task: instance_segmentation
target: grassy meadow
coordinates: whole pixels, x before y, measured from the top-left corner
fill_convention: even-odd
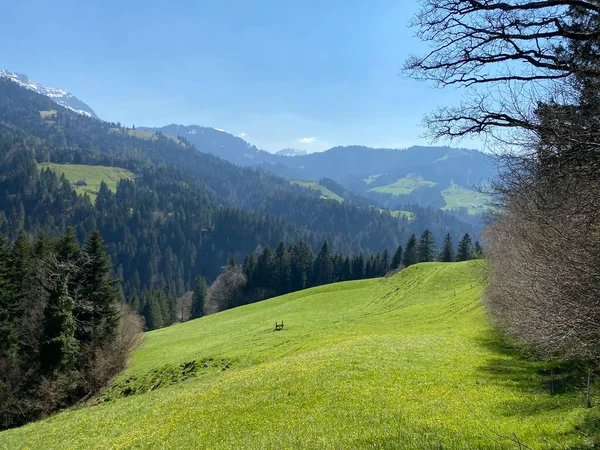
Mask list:
[[[447,205],[443,209],[448,210],[460,208],[467,208],[470,214],[480,214],[490,209],[489,204],[490,200],[489,196],[486,195],[471,189],[464,188],[453,184],[451,187],[442,191],[442,194]],[[477,205],[481,206],[479,209],[471,206],[472,205]]]
[[[564,382],[570,377],[580,380],[577,371],[527,359],[500,339],[489,326],[480,300],[485,269],[483,262],[433,263],[415,265],[390,278],[340,283],[306,290],[148,333],[144,344],[134,355],[129,368],[101,398],[62,413],[41,422],[0,433],[0,449],[120,449],[141,448],[162,449],[201,448],[246,449],[353,449],[357,448],[446,449],[590,448],[594,441],[589,428],[598,420],[598,408],[584,409],[583,388],[578,381]],[[275,320],[286,323],[283,331],[273,332]],[[182,376],[195,362],[192,376]]]
[[[290,184],[298,185],[302,187],[319,191],[321,194],[321,198],[325,199],[334,200],[340,202],[344,202],[343,198],[326,187],[321,185],[317,181],[301,180],[289,180]]]
[[[419,177],[407,176],[409,177],[402,178],[391,184],[370,189],[371,191],[384,194],[401,195],[406,195],[421,187],[433,187],[438,183],[424,180]]]
[[[74,187],[77,192],[82,195],[87,193],[90,197],[91,201],[94,202],[102,181],[106,183],[109,189],[114,192],[116,190],[118,183],[121,179],[133,179],[135,174],[122,168],[91,165],[65,164],[44,163],[39,165],[40,169],[49,168],[58,174],[63,174],[72,184],[82,180],[86,182],[88,186]]]

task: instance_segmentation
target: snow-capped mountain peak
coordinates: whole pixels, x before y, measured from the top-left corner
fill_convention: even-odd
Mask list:
[[[98,119],[98,117],[94,111],[87,105],[72,94],[61,89],[57,88],[43,86],[29,79],[27,75],[13,72],[6,70],[0,70],[0,77],[7,78],[25,88],[46,96],[53,100],[56,103],[81,115]]]
[[[304,156],[308,154],[309,153],[304,150],[297,149],[293,149],[287,148],[289,149],[283,149],[277,152],[276,151],[276,155],[283,156],[295,157],[300,156]]]

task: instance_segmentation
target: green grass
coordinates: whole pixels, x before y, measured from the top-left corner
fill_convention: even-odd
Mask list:
[[[321,194],[321,198],[338,201],[339,202],[344,202],[343,198],[337,194],[333,192],[326,187],[321,185],[317,181],[301,180],[289,180],[290,184],[298,185],[307,188],[319,191]]]
[[[452,184],[452,186],[442,192],[446,205],[443,209],[448,210],[460,208],[467,208],[470,215],[471,214],[480,214],[489,210],[490,209],[489,204],[490,200],[489,196],[473,190],[465,188]],[[472,205],[478,205],[483,207],[481,208],[473,207]]]
[[[577,384],[567,389],[558,381],[569,373],[556,370],[556,394],[549,393],[548,364],[527,360],[497,337],[490,328],[480,301],[484,264],[479,261],[453,264],[433,263],[412,266],[391,278],[342,283],[315,288],[243,307],[149,333],[143,347],[135,353],[130,367],[115,385],[134,379],[136,387],[155,386],[151,377],[187,371],[192,361],[204,362],[195,376],[179,376],[180,380],[145,393],[69,410],[46,420],[0,434],[0,448],[63,449],[195,448],[254,449],[272,448],[313,449],[391,448],[406,449],[519,449],[511,439],[515,434],[522,443],[534,449],[585,448],[594,442],[583,434],[597,418],[598,408],[583,409],[583,392]],[[275,320],[286,322],[283,332],[273,332]]]
[[[370,189],[370,191],[386,194],[399,195],[405,195],[409,194],[419,187],[432,187],[438,185],[435,182],[423,180],[421,177],[409,176],[408,177],[402,178],[391,184]]]
[[[365,182],[368,185],[372,184],[375,180],[381,176],[381,174],[376,174],[378,175],[372,175],[362,180]]]
[[[72,183],[76,183],[80,180],[84,180],[88,186],[78,187],[74,187],[77,192],[82,195],[87,193],[90,197],[91,201],[94,202],[102,181],[106,183],[109,189],[114,192],[116,190],[118,183],[121,179],[133,179],[134,175],[133,173],[122,168],[90,165],[64,164],[45,163],[38,165],[42,168],[49,168],[59,174],[64,174],[67,179]]]
[[[378,210],[382,213],[389,213],[394,217],[398,218],[399,217],[407,218],[410,221],[414,220],[415,216],[414,212],[402,210],[392,210],[380,209]]]

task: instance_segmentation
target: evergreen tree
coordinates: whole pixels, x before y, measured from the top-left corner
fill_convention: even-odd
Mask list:
[[[275,258],[274,262],[275,270],[274,275],[276,279],[275,287],[277,296],[290,292],[291,274],[291,266],[290,257],[287,249],[281,241],[275,252]]]
[[[256,285],[264,288],[270,291],[274,289],[275,285],[275,281],[273,276],[274,260],[273,253],[267,245],[258,258],[254,278]]]
[[[439,261],[444,262],[454,262],[454,249],[450,232],[445,237],[443,243],[442,250],[439,255]]]
[[[435,240],[433,234],[427,228],[422,234],[419,240],[418,247],[418,254],[419,262],[430,262],[435,260],[436,254]]]
[[[61,262],[69,263],[67,262],[75,263],[78,259],[80,254],[80,250],[74,228],[68,227],[57,243],[57,259]]]
[[[245,258],[242,266],[242,270],[247,280],[247,288],[251,290],[254,286],[254,278],[256,267],[256,260],[254,254],[248,254]]]
[[[313,265],[314,256],[307,244],[303,241],[300,241],[293,246],[290,253],[291,259],[291,291],[298,291],[310,286],[311,280],[311,276]]]
[[[387,249],[385,249],[380,260],[380,265],[379,269],[381,276],[385,276],[389,270],[389,254]]]
[[[415,234],[412,234],[406,243],[403,258],[403,266],[408,267],[418,262],[417,243],[417,239]]]
[[[193,293],[192,299],[191,314],[191,318],[194,319],[202,317],[205,315],[205,303],[208,287],[205,279],[200,276],[196,278]]]
[[[473,253],[472,244],[472,240],[467,232],[461,239],[458,245],[457,261],[466,261],[472,259]]]
[[[326,284],[333,282],[333,263],[330,255],[327,241],[325,241],[322,246],[315,260],[314,267],[313,277],[314,281],[314,285],[318,286]]]
[[[113,280],[109,279],[111,268],[111,261],[105,250],[102,238],[97,230],[91,232],[84,247],[82,258],[83,263],[80,270],[81,296],[80,304],[77,313],[77,320],[82,326],[80,340],[89,341],[101,346],[104,341],[111,339],[116,330],[118,322],[118,297]]]
[[[14,353],[16,344],[18,339],[18,333],[15,319],[17,315],[17,305],[11,291],[11,287],[9,252],[6,246],[6,241],[4,236],[0,234],[0,357],[7,357]]]
[[[399,245],[396,250],[393,256],[391,264],[391,269],[394,270],[398,269],[402,263],[402,261],[403,249],[401,245]]]
[[[365,278],[365,265],[364,256],[362,252],[352,258],[352,279],[359,280]]]
[[[341,279],[342,281],[346,281],[351,280],[352,276],[351,267],[351,263],[349,257],[346,257],[343,264],[341,272]]]
[[[42,372],[49,374],[58,371],[66,371],[73,369],[78,353],[78,343],[75,337],[75,320],[73,316],[74,302],[68,291],[68,283],[69,271],[63,268],[57,267],[60,272],[51,275],[57,279],[50,291],[47,303],[44,312],[43,331],[40,346],[40,362]]]

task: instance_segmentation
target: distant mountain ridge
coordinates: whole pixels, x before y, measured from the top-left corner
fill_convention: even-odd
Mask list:
[[[50,87],[44,86],[29,79],[27,75],[14,72],[4,69],[0,71],[0,77],[9,79],[20,86],[50,98],[56,103],[79,114],[92,118],[99,119],[93,109],[72,94],[59,88]]]
[[[455,148],[445,146],[433,147],[416,146],[404,149],[373,148],[362,146],[338,146],[322,152],[307,154],[301,150],[285,149],[273,154],[260,149],[241,138],[221,130],[197,126],[170,125],[165,127],[147,129],[152,131],[174,136],[183,136],[201,152],[210,153],[241,166],[256,166],[272,173],[289,179],[317,181],[324,179],[330,179],[357,195],[361,195],[392,209],[398,209],[399,205],[414,204],[427,207],[444,208],[466,207],[473,213],[481,212],[484,208],[476,186],[487,183],[497,175],[497,169],[489,157],[478,150]],[[455,201],[449,200],[460,194],[460,198]]]

